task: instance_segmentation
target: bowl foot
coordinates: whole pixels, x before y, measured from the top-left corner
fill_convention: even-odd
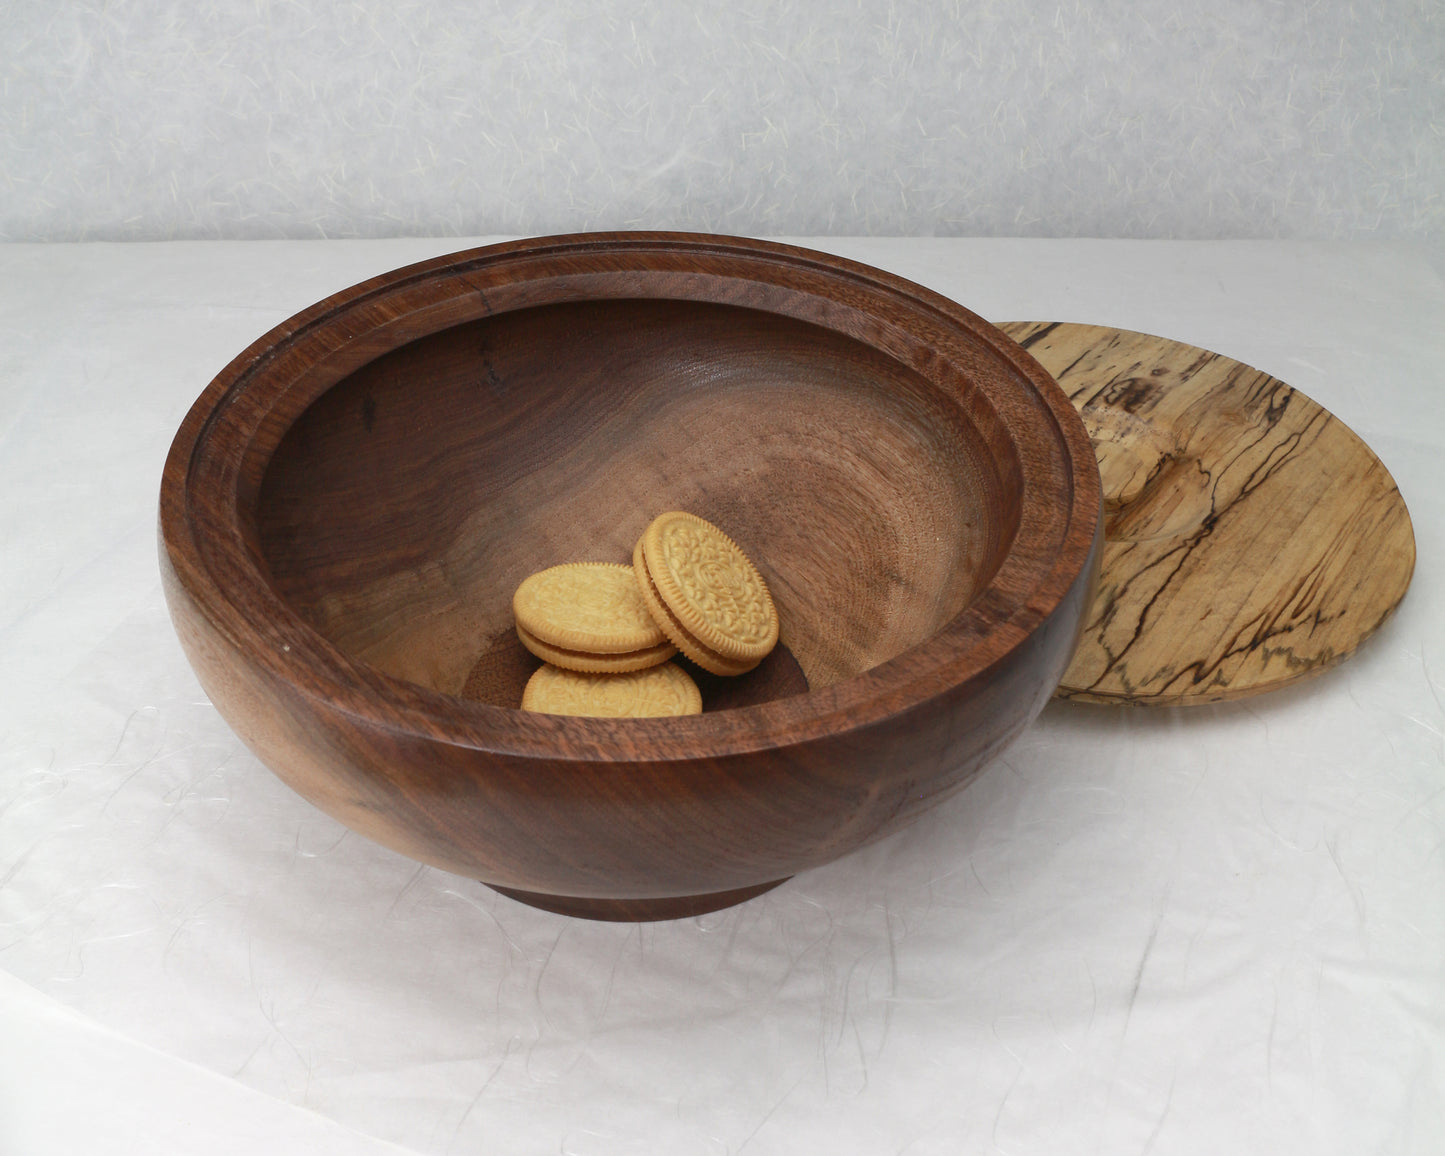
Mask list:
[[[522,903],[556,913],[582,918],[622,922],[644,922],[679,919],[709,912],[738,904],[772,889],[787,880],[779,879],[761,884],[732,890],[689,896],[642,899],[612,899],[562,896],[527,891],[492,885],[494,890]]]

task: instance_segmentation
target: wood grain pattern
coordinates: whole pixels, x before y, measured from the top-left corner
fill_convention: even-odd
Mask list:
[[[552,909],[604,918],[671,918],[733,902],[898,828],[959,788],[1043,707],[1065,667],[1092,591],[1101,522],[1098,474],[1084,428],[1063,393],[1019,346],[963,308],[901,279],[842,259],[762,242],[679,234],[595,234],[497,245],[395,271],[320,303],[258,340],[213,381],[177,432],[161,483],[161,564],[170,610],[186,652],[217,708],[261,759],[300,793],[357,831],[411,856]],[[783,644],[727,697],[698,678],[713,710],[680,719],[591,719],[521,712],[509,690],[531,670],[512,629],[511,593],[525,575],[564,560],[625,561],[642,527],[666,509],[690,509],[727,530],[765,574],[778,608]]]
[[[1080,412],[1095,444],[1105,495],[1105,546],[1099,592],[1081,644],[1060,685],[1059,696],[1088,701],[1171,705],[1213,702],[1263,693],[1320,673],[1352,653],[1394,611],[1410,583],[1415,553],[1410,517],[1389,472],[1356,435],[1314,401],[1267,373],[1192,346],[1130,331],[1073,324],[1022,322],[1001,325],[1053,373]]]

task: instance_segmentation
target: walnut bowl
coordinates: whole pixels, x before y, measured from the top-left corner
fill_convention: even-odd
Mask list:
[[[163,472],[160,561],[170,612],[190,662],[218,710],[257,756],[303,796],[356,831],[400,852],[550,910],[603,919],[670,919],[736,903],[899,828],[959,789],[1042,709],[1070,659],[1097,568],[1101,500],[1096,462],[1080,419],[1052,379],[1014,342],[961,306],[903,279],[836,257],[761,241],[685,234],[621,233],[535,239],[475,249],[394,271],[341,292],[278,326],[237,357],[206,389],[178,430]],[[614,720],[540,715],[517,710],[529,659],[514,640],[510,595],[528,573],[565,560],[627,561],[641,529],[666,509],[689,509],[725,529],[760,567],[778,606],[783,644],[753,675],[704,682],[705,713],[681,719]]]

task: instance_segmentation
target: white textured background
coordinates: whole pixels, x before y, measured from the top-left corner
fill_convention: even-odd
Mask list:
[[[759,0],[653,3],[624,0],[356,0],[326,4],[265,0],[10,0],[0,10],[0,238],[12,240],[306,237],[528,233],[615,227],[673,227],[741,233],[1419,239],[1438,254],[1445,245],[1445,5],[1439,0],[1215,0],[977,0]]]
[[[1396,477],[1414,520],[1420,559],[1412,591],[1380,633],[1340,668],[1295,688],[1227,705],[1126,711],[1055,702],[973,785],[905,830],[730,910],[664,924],[601,924],[549,915],[370,843],[304,802],[247,752],[204,698],[170,628],[156,570],[155,502],[164,450],[202,383],[258,334],[340,287],[461,245],[439,239],[0,246],[0,1154],[7,1156],[1408,1156],[1445,1152],[1445,482],[1445,284],[1407,246],[1382,244],[866,238],[828,241],[830,250],[896,272],[996,317],[1072,317],[1171,335],[1284,376],[1363,435]]]

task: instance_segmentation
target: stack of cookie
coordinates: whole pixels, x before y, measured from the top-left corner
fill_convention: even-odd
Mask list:
[[[702,697],[692,677],[670,660],[678,651],[701,668],[717,675],[739,675],[754,668],[778,641],[778,617],[765,581],[741,549],[720,529],[696,515],[674,510],[653,520],[635,546],[632,567],[609,563],[566,563],[532,575],[519,586],[513,600],[518,638],[546,664],[530,678],[521,707],[538,712],[617,717],[700,714]]]

